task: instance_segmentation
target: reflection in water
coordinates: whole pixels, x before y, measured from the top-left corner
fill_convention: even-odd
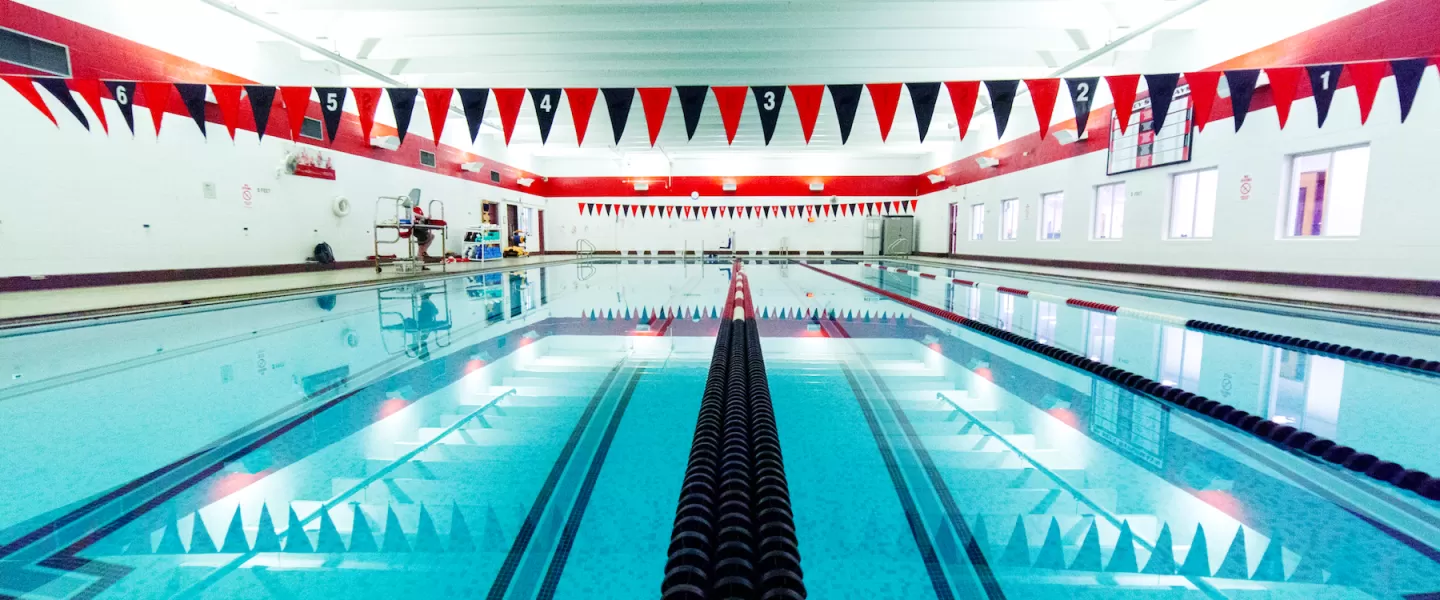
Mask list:
[[[437,348],[450,345],[450,334],[453,324],[447,291],[448,281],[420,283],[377,290],[379,309],[378,313],[382,343],[389,355],[403,350],[407,356],[429,360],[432,342]]]
[[[1092,360],[1113,364],[1116,338],[1116,325],[1117,319],[1115,315],[1105,314],[1085,310],[1086,326],[1086,337],[1085,354]]]
[[[1040,301],[1035,301],[1036,314],[1035,321],[1035,339],[1041,343],[1049,343],[1055,339],[1055,333],[1058,320],[1057,312],[1058,308],[1055,303]]]
[[[1161,352],[1158,372],[1159,378],[1164,385],[1175,386],[1188,390],[1198,390],[1204,333],[1174,327],[1164,326],[1161,333]]]
[[[996,325],[1002,329],[1010,331],[1013,325],[1015,301],[1015,296],[1010,294],[1004,293],[997,290],[995,293],[996,315]]]
[[[1090,424],[1091,432],[1099,439],[1109,443],[1131,457],[1158,468],[1164,467],[1164,441],[1169,432],[1169,413],[1160,404],[1145,398],[1141,398],[1117,386],[1096,380],[1092,382],[1092,416]]]
[[[1268,414],[1272,420],[1306,430],[1321,436],[1333,437],[1337,431],[1345,363],[1341,360],[1272,347],[1266,354],[1269,365]]]

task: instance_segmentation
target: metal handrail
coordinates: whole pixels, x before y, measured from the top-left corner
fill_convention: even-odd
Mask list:
[[[902,238],[904,237],[894,240],[883,252],[883,254],[888,254],[899,244],[903,242],[907,242],[909,238]]]
[[[583,256],[593,255],[596,251],[596,247],[587,239],[577,239],[577,246],[576,255]]]

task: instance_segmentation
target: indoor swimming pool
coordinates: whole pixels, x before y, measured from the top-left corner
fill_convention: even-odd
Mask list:
[[[735,269],[729,261],[592,260],[414,281],[378,287],[0,331],[0,598],[658,598],[701,401]],[[1440,593],[1440,503],[1274,443],[842,280],[841,276],[1209,398],[1421,472],[1440,473],[1435,430],[1440,421],[1440,375],[1196,330],[1140,314],[1177,316],[1427,359],[1440,359],[1440,328],[1418,321],[946,268],[921,262],[755,260],[745,263],[746,291],[761,338],[806,589],[813,598],[1433,598]],[[1044,299],[1082,298],[1139,312],[1100,311]]]

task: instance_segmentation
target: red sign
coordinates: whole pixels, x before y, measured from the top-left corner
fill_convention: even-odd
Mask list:
[[[303,148],[300,153],[293,157],[293,166],[288,170],[293,175],[329,180],[336,180],[336,174],[331,159],[320,152],[312,154]]]
[[[294,175],[328,180],[336,180],[336,174],[335,169],[303,164],[297,164],[293,173]]]

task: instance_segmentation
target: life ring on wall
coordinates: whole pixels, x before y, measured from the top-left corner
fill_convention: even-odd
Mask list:
[[[343,217],[349,214],[351,209],[351,204],[349,200],[343,196],[336,196],[332,203],[332,212],[338,217]]]

